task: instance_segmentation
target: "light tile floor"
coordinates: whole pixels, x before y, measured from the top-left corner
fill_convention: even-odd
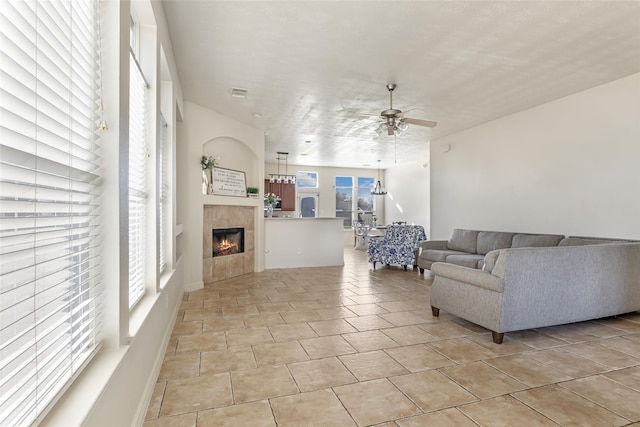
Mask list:
[[[389,426],[398,427],[429,426],[640,426],[640,313],[580,323],[505,334],[503,345],[493,344],[489,331],[441,311],[440,318],[432,318],[429,302],[429,287],[433,278],[400,268],[367,264],[366,252],[346,248],[344,267],[271,270],[207,285],[202,290],[185,294],[146,417],[145,427],[238,426]]]

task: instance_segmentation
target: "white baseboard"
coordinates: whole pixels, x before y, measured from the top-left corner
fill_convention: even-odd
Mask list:
[[[153,392],[156,384],[165,355],[167,347],[175,325],[182,300],[183,292],[181,291],[175,305],[172,316],[172,321],[169,328],[166,330],[162,340],[162,344],[155,359],[153,369],[145,388],[140,404],[136,412],[135,422],[133,425],[137,427],[142,427],[144,423],[149,405],[153,396]]]
[[[186,292],[190,292],[205,288],[204,287],[204,282],[202,281],[197,281],[189,284],[185,284],[182,289]]]

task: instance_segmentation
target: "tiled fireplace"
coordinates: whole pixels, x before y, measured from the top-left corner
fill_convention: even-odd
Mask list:
[[[244,228],[214,228],[212,231],[213,235],[212,252],[214,257],[225,256],[244,253],[244,236],[245,232]]]
[[[211,205],[205,205],[203,217],[203,283],[217,282],[232,277],[243,275],[254,271],[254,238],[255,234],[254,217],[254,207]]]

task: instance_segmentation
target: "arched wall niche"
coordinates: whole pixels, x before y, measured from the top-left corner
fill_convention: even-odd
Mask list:
[[[216,137],[203,144],[202,154],[205,156],[212,156],[218,159],[218,166],[223,168],[236,170],[245,172],[247,186],[252,186],[259,187],[260,178],[256,175],[258,170],[257,165],[259,159],[255,152],[245,143],[237,139],[230,137]]]

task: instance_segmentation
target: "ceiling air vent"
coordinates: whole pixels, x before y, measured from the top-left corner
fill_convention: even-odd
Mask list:
[[[248,91],[246,89],[236,88],[231,88],[231,96],[235,98],[241,98],[243,99],[247,97],[247,95]]]

